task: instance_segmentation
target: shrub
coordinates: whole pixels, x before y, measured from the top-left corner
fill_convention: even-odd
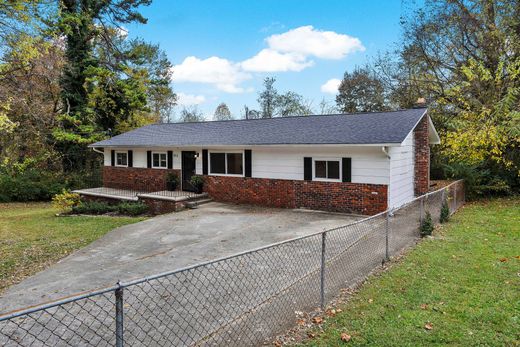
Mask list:
[[[177,174],[172,172],[171,172],[167,174],[166,178],[166,182],[167,190],[170,191],[174,191],[177,189],[179,182],[179,178]]]
[[[203,189],[204,181],[202,177],[200,176],[192,176],[190,182],[195,188],[197,191],[197,193],[201,193]]]
[[[424,219],[420,227],[420,233],[422,237],[432,235],[434,228],[434,226],[432,218],[430,212],[426,212],[425,218]]]
[[[0,202],[22,201],[30,201],[51,200],[53,196],[63,191],[67,187],[62,177],[44,172],[34,169],[33,169],[17,173],[14,175],[4,172],[0,174]]]
[[[79,205],[72,207],[72,212],[78,214],[95,214],[95,215],[108,213],[111,212],[117,212],[118,210],[116,205],[113,205],[106,202],[94,201],[87,201],[79,204]]]
[[[73,193],[64,189],[62,193],[54,195],[52,199],[52,203],[54,207],[59,209],[62,211],[67,211],[71,210],[74,206],[78,206],[80,203],[80,195],[76,193]]]
[[[127,215],[134,216],[140,215],[145,213],[148,211],[148,207],[149,206],[144,203],[140,202],[123,202],[119,204],[118,203],[117,208],[119,213]]]
[[[508,177],[502,177],[504,173],[499,173],[493,172],[488,168],[476,165],[469,165],[462,163],[453,163],[445,166],[446,175],[451,179],[464,179],[464,185],[467,199],[472,200],[480,197],[497,196],[507,195],[515,191],[515,180]]]
[[[440,212],[440,223],[445,223],[449,221],[450,213],[449,206],[447,200],[445,199],[442,204]]]
[[[97,215],[116,212],[122,214],[126,215],[135,216],[143,214],[148,211],[148,207],[146,204],[139,202],[121,202],[117,204],[110,204],[106,202],[100,201],[87,201],[72,207],[72,212],[78,214],[92,214]]]

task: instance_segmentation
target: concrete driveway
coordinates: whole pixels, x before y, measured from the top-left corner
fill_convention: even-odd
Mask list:
[[[53,300],[80,292],[113,285],[119,280],[123,281],[172,270],[201,262],[218,258],[276,242],[348,224],[361,218],[360,217],[312,211],[276,209],[216,203],[202,205],[197,209],[159,216],[142,222],[117,228],[98,240],[62,260],[56,264],[10,288],[0,296],[0,313]]]

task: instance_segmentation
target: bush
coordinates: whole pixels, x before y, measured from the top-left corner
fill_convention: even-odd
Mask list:
[[[197,193],[201,193],[203,189],[204,181],[202,177],[200,176],[192,176],[190,180],[191,185],[193,185],[197,191]]]
[[[445,166],[446,175],[451,179],[463,179],[466,193],[466,198],[469,200],[473,200],[480,197],[497,196],[503,196],[515,191],[512,187],[514,184],[514,179],[502,177],[501,174],[492,172],[490,169],[477,165],[469,165],[462,163],[453,163]]]
[[[420,227],[420,233],[422,237],[432,235],[434,228],[434,226],[432,218],[430,212],[426,212],[425,218],[424,219]]]
[[[167,190],[170,191],[174,191],[177,189],[179,182],[179,178],[177,174],[172,172],[171,172],[167,174],[166,178],[166,182]]]
[[[39,170],[33,169],[17,173],[15,176],[7,173],[0,173],[0,202],[7,202],[18,201],[22,202],[27,201],[32,201],[51,200],[53,196],[63,191],[66,187],[66,185],[63,178],[58,175],[55,175],[39,171]]]
[[[97,215],[109,213],[115,213],[115,212],[126,215],[135,216],[143,214],[148,211],[148,207],[146,204],[139,202],[121,202],[117,204],[110,204],[106,202],[100,201],[87,201],[72,207],[72,213],[79,214],[92,214]]]
[[[74,206],[78,206],[80,203],[80,195],[76,193],[73,193],[64,189],[62,193],[54,195],[52,199],[52,203],[54,207],[59,209],[62,211],[67,211],[71,210]]]
[[[96,215],[103,214],[111,212],[118,212],[117,205],[113,205],[106,202],[98,201],[87,201],[79,204],[79,205],[72,207],[72,212],[78,214],[92,214]]]
[[[133,216],[136,216],[141,215],[147,212],[148,211],[148,207],[149,206],[144,203],[140,202],[123,202],[117,205],[118,211],[121,215],[122,214]]]
[[[440,223],[445,223],[449,221],[450,213],[448,202],[445,198],[444,200],[441,207],[440,214]]]

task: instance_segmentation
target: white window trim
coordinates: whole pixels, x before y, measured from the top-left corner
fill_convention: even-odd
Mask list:
[[[151,160],[152,168],[155,169],[167,169],[168,167],[168,161],[167,152],[152,152],[152,156]],[[154,154],[164,154],[166,157],[166,165],[165,167],[159,166],[154,166],[154,162],[153,158]],[[160,160],[159,161],[160,163]]]
[[[232,150],[230,151],[221,150],[217,151],[208,151],[208,174],[212,176],[218,176],[237,177],[245,177],[245,156],[244,151],[240,151]],[[230,174],[224,173],[226,174],[218,173],[212,173],[211,166],[211,154],[214,153],[224,153],[225,155],[225,169],[227,173],[227,154],[230,153],[242,154],[242,174]]]
[[[128,151],[115,151],[114,157],[115,155],[114,162],[115,160],[114,165],[117,167],[128,167]],[[117,155],[120,154],[125,154],[126,156],[126,165],[121,165],[117,163]]]
[[[342,170],[342,158],[314,158],[313,156],[312,171],[313,181],[334,182],[342,182],[343,173]],[[316,177],[316,173],[315,164],[316,161],[337,161],[339,164],[339,179],[322,178]],[[327,171],[328,169],[328,164],[327,166]]]

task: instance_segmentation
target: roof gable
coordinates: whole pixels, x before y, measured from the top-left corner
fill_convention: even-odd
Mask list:
[[[152,124],[90,145],[90,147],[168,147],[191,146],[282,145],[317,145],[334,144],[357,145],[392,144],[399,145],[427,111],[424,108],[385,112],[307,116],[265,119],[178,123]]]

